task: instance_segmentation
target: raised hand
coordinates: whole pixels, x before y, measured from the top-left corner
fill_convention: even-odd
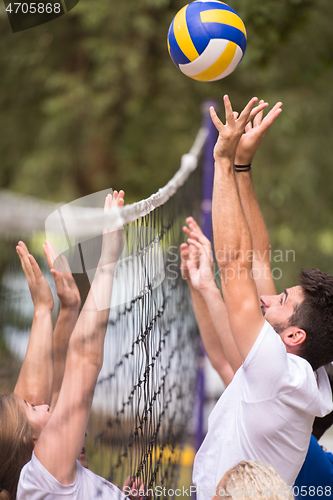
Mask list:
[[[19,256],[24,273],[26,277],[32,299],[36,310],[44,309],[48,311],[52,311],[54,306],[53,296],[49,286],[40,269],[34,257],[29,252],[24,242],[20,241],[16,247],[16,250]]]
[[[181,265],[180,268],[183,279],[187,281],[190,285],[190,279],[189,272],[187,267],[187,263],[189,259],[190,253],[189,245],[186,243],[182,243],[180,246]]]
[[[194,288],[202,292],[216,286],[214,276],[212,250],[210,242],[204,235],[195,220],[191,217],[186,219],[188,227],[184,226],[183,231],[189,236],[188,241],[188,258],[185,262],[188,275]],[[184,246],[183,254],[186,250]]]
[[[199,253],[195,247],[188,245],[188,243],[182,243],[180,246],[181,264],[180,268],[183,279],[187,280],[188,284],[191,285],[191,281],[187,264],[189,260],[191,254],[191,260],[196,263],[198,269],[199,267]],[[194,217],[189,217],[185,220],[188,225],[191,224],[192,229],[197,229],[201,232],[201,229],[193,218]],[[187,236],[191,236],[190,235],[191,230],[190,230],[189,226],[183,226],[183,231]]]
[[[53,378],[52,341],[53,328],[52,323],[52,311],[54,304],[53,297],[50,288],[33,256],[29,252],[25,244],[21,240],[17,245],[16,250],[19,256],[23,270],[27,280],[34,306],[34,314],[29,341],[26,353],[14,391],[20,398],[29,401],[32,405],[50,404],[52,392]]]
[[[283,102],[277,102],[275,105],[263,119],[263,109],[253,117],[253,122],[249,121],[245,127],[245,132],[241,137],[236,151],[235,160],[235,164],[240,165],[246,165],[251,163],[255,154],[265,135],[265,133],[282,111],[281,107]],[[260,100],[259,105],[265,104],[263,100]],[[237,118],[238,114],[234,113],[235,118]],[[255,107],[253,111],[257,110]]]
[[[132,476],[127,476],[123,488],[123,493],[131,500],[141,500],[144,498],[147,500],[151,500],[151,494],[146,492],[146,487],[145,483],[142,482],[140,478],[134,479],[134,477]]]
[[[67,260],[65,256],[61,256],[59,257],[55,249],[49,241],[46,241],[43,247],[45,255],[55,282],[56,291],[60,301],[61,308],[67,309],[78,310],[81,304],[80,294],[73,277]],[[53,266],[55,261],[57,262],[56,269]]]
[[[214,124],[219,133],[218,139],[214,148],[214,157],[216,161],[224,158],[233,163],[239,141],[244,131],[246,124],[265,108],[269,104],[265,103],[260,104],[256,107],[257,98],[255,97],[251,99],[239,116],[235,116],[228,96],[226,94],[223,99],[225,110],[226,124],[224,125],[218,117],[213,107],[210,108],[211,117]]]
[[[104,265],[114,263],[117,261],[121,254],[124,244],[123,227],[116,229],[111,229],[105,228],[103,232],[103,240],[102,247],[101,260],[99,265]],[[106,213],[112,209],[118,208],[124,206],[124,191],[123,190],[119,191],[113,191],[113,197],[110,193],[106,198],[104,208],[104,212]]]

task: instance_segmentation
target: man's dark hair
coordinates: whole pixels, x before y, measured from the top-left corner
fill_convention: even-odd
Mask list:
[[[300,274],[299,285],[301,286],[304,298],[300,305],[295,308],[294,312],[289,321],[290,326],[296,326],[302,329],[306,332],[306,338],[301,347],[299,354],[309,362],[314,370],[333,361],[333,277],[316,269],[302,270]]]

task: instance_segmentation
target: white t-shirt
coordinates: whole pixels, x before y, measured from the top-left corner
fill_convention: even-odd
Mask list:
[[[19,480],[16,500],[60,500],[65,498],[68,500],[125,500],[125,495],[115,486],[109,482],[85,468],[77,461],[77,475],[74,483],[70,485],[62,485],[46,470],[33,453],[31,460],[22,469]]]
[[[293,484],[304,461],[309,444],[314,416],[323,416],[332,411],[332,393],[325,369],[321,367],[315,372],[304,358],[286,352],[286,348],[279,335],[266,321],[260,333],[246,359],[216,404],[208,420],[208,432],[202,445],[197,453],[194,464],[193,481],[197,488],[198,499],[209,500],[215,493],[215,489],[225,472],[242,460],[256,460],[273,466],[290,487]]]

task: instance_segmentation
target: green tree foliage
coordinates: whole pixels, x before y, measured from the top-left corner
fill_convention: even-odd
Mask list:
[[[190,146],[201,123],[200,106],[205,98],[219,99],[228,92],[236,109],[240,110],[253,94],[265,99],[272,105],[278,100],[284,101],[284,111],[270,132],[255,161],[254,175],[259,197],[272,239],[273,249],[295,249],[296,262],[276,262],[285,272],[278,286],[290,285],[290,278],[297,268],[318,266],[332,273],[333,238],[331,182],[332,80],[333,5],[330,0],[232,0],[228,3],[242,16],[248,31],[248,47],[242,63],[233,74],[220,82],[204,83],[194,81],[181,74],[172,63],[166,48],[166,37],[169,25],[176,13],[185,3],[179,0],[81,0],[72,12],[47,24],[13,35],[4,11],[0,12],[1,53],[0,58],[1,159],[0,184],[4,187],[58,201],[66,201],[109,187],[126,189],[128,202],[148,196],[166,183],[179,166],[180,157]]]

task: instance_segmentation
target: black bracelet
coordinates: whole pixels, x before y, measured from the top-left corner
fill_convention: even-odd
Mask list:
[[[250,164],[244,165],[238,165],[234,164],[234,170],[237,172],[247,172],[251,170],[251,162]]]

